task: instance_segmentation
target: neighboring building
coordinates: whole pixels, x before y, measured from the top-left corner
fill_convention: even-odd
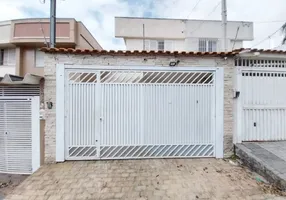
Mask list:
[[[144,18],[116,17],[115,20],[115,37],[124,39],[127,50],[146,50],[179,51],[190,51],[209,52],[224,51],[222,45],[222,41],[221,39],[223,35],[221,21],[209,20],[198,20],[176,19],[145,18]],[[253,22],[232,21],[228,21],[227,28],[227,47],[229,51],[243,47],[243,41],[253,41]]]
[[[279,50],[286,51],[286,44],[282,45],[281,45],[277,47],[273,48],[273,50]]]
[[[9,74],[24,76],[28,73],[44,76],[44,53],[39,51],[38,48],[45,46],[49,43],[50,28],[49,27],[49,19],[37,18],[39,19],[23,19],[0,22],[0,77]],[[82,22],[71,19],[62,18],[57,20],[56,47],[74,48],[95,49],[103,49],[84,25]]]

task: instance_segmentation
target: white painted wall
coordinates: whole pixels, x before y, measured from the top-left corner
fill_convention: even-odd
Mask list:
[[[10,74],[15,75],[15,72],[16,66],[8,66],[2,65],[4,66],[0,66],[0,77],[2,77],[6,74]]]
[[[230,41],[229,39],[229,44],[227,45],[230,45],[229,48],[234,49],[238,49],[243,48],[243,41],[232,41],[234,40]]]
[[[161,19],[141,18],[137,18],[115,17],[115,36],[120,37],[125,39],[127,50],[143,50],[143,23],[145,28],[145,39],[151,39],[170,40],[174,41],[173,51],[198,51],[199,38],[206,39],[217,39],[217,51],[222,51],[221,43],[222,34],[221,21],[207,20],[194,20],[172,19]],[[243,41],[249,41],[253,40],[253,22],[228,21],[228,26],[227,45],[229,51],[243,47]],[[239,30],[237,36],[236,35],[238,26]],[[236,40],[234,48],[233,46],[234,40]]]
[[[143,23],[144,25],[145,33],[145,37],[148,38],[172,38],[181,39],[185,38],[185,24],[184,20],[175,20],[171,19],[169,20],[155,19],[149,20],[151,19],[137,18],[122,18],[116,17],[115,20],[115,37],[134,38],[143,38]]]
[[[210,38],[222,38],[223,34],[222,26],[221,21],[193,20],[188,20],[186,23],[186,37]],[[239,26],[239,30],[237,36],[237,40],[253,40],[253,23],[251,22],[239,22],[229,21],[227,24],[227,38],[230,39],[235,39],[237,30]]]

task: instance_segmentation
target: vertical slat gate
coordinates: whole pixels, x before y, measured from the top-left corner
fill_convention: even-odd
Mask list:
[[[66,77],[65,84],[68,110],[65,132],[67,160],[88,159],[125,159],[171,157],[215,157],[215,139],[215,108],[215,70],[186,70],[176,71],[165,68],[165,70],[144,70],[136,69],[132,70],[116,69],[112,70],[94,69],[66,69]]]
[[[6,160],[6,139],[5,135],[6,125],[6,120],[5,115],[6,117],[5,110],[5,103],[4,101],[0,101],[0,172],[5,172],[6,170],[6,165],[7,167]]]
[[[237,118],[237,138],[238,136],[237,142],[248,141],[267,141],[286,140],[286,94],[285,90],[286,80],[286,68],[285,61],[281,60],[250,60],[246,59],[236,61],[236,65],[241,73],[238,73],[239,81],[240,95],[237,102],[238,104],[237,111],[241,117]]]
[[[33,141],[32,135],[37,133],[39,138],[39,130],[37,130],[39,123],[35,120],[39,120],[39,117],[36,119],[33,118],[32,111],[32,99],[37,97],[10,97],[6,98],[2,97],[0,100],[0,172],[6,173],[23,174],[30,174],[38,169],[40,157],[39,156],[39,141]],[[34,149],[35,153],[38,153],[38,157],[34,156],[33,158],[32,148],[33,142],[36,144]],[[39,116],[39,103],[37,103],[38,107],[34,107],[35,112],[37,112],[37,116]],[[34,124],[34,131],[33,128],[32,124]],[[39,100],[38,96],[36,100]],[[35,164],[33,169],[33,163]]]
[[[31,126],[32,122],[31,111],[31,101],[7,101],[5,104],[7,122],[6,123],[6,137],[7,141],[6,143],[7,167],[7,171],[11,173],[26,173],[28,174],[32,172],[32,131]]]

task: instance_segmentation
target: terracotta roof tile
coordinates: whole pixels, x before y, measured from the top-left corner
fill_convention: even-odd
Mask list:
[[[141,54],[148,55],[176,55],[197,56],[233,56],[243,52],[247,53],[250,52],[270,53],[277,54],[286,54],[286,51],[281,50],[265,49],[254,49],[244,48],[236,49],[230,52],[196,52],[192,51],[188,52],[184,51],[181,52],[177,51],[153,51],[155,50],[148,51],[144,50],[142,51],[136,50],[132,51],[128,50],[116,50],[118,51],[112,50],[99,50],[95,49],[95,50],[84,49],[62,48],[50,48],[44,47],[40,49],[40,50],[44,52],[54,53],[58,52],[59,53],[83,54],[100,54],[104,55],[109,54],[115,55],[114,54],[135,55]]]
[[[281,50],[269,49],[258,49],[254,48],[256,49],[246,48],[239,48],[241,49],[236,49],[232,51],[235,52],[239,53],[244,52],[254,52],[252,53],[256,52],[265,53],[282,54],[286,54],[286,51]]]
[[[175,51],[152,51],[154,50],[148,51],[144,50],[142,51],[136,50],[132,51],[128,50],[125,51],[121,50],[116,51],[114,50],[108,50],[110,51],[104,50],[96,50],[82,49],[62,48],[50,48],[44,47],[40,49],[40,50],[44,52],[53,53],[62,53],[83,54],[97,54],[101,55],[110,54],[114,55],[114,54],[135,55],[162,55],[176,55],[197,56],[233,56],[239,53],[240,52],[235,51],[231,52],[196,52],[190,51],[192,52],[181,51],[183,52]]]

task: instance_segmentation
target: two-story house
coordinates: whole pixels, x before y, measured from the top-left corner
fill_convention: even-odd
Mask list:
[[[49,43],[50,27],[49,19],[45,18],[40,18],[32,19],[20,19],[0,22],[0,77],[9,74],[21,76],[25,76],[26,73],[34,74],[42,76],[44,75],[44,53],[37,49],[45,46]],[[58,18],[56,25],[56,47],[94,49],[103,49],[100,45],[84,25],[83,23],[71,18]]]
[[[222,22],[217,20],[198,20],[176,19],[146,18],[120,17],[115,17],[115,37],[124,39],[127,50],[152,50],[175,51],[193,51],[208,52],[223,51],[222,42],[223,33]],[[229,51],[243,47],[243,41],[252,41],[254,37],[253,34],[253,22],[232,21],[228,21],[227,26],[227,48]]]

